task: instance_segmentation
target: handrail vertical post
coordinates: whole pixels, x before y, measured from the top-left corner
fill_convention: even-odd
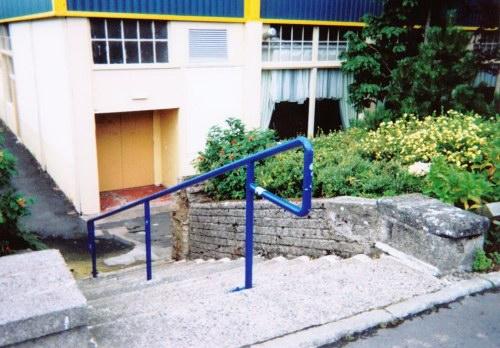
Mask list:
[[[146,255],[146,264],[147,276],[147,280],[152,280],[152,272],[151,241],[151,227],[150,206],[150,202],[145,200],[144,205],[144,217],[145,233]]]
[[[98,273],[97,268],[96,244],[95,237],[95,223],[93,220],[89,220],[87,224],[88,238],[88,249],[91,255],[92,261],[92,275],[95,279],[96,278]]]
[[[254,214],[254,191],[251,185],[254,183],[255,178],[254,169],[254,162],[247,164],[246,179],[245,192],[246,190],[246,196],[245,235],[245,289],[249,289],[252,288],[253,268],[253,236]]]

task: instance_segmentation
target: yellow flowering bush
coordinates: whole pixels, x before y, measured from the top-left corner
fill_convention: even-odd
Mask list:
[[[436,117],[428,116],[422,119],[418,119],[413,115],[405,115],[399,120],[392,122],[383,122],[377,130],[369,132],[362,144],[363,150],[377,160],[387,160],[396,159],[405,164],[411,164],[419,161],[429,162],[438,156],[443,156],[447,162],[461,168],[468,169],[485,161],[484,147],[496,137],[498,132],[493,120],[487,121],[476,114],[464,114],[450,109],[446,114]]]

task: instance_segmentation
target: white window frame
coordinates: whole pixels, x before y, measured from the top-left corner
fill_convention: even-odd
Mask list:
[[[91,38],[91,42],[105,42],[106,46],[106,63],[97,63],[93,62],[94,68],[98,70],[100,69],[105,70],[111,68],[111,67],[119,69],[140,68],[165,67],[171,66],[170,59],[170,44],[169,40],[170,34],[170,23],[166,21],[167,35],[167,39],[159,39],[155,37],[156,23],[163,22],[163,21],[151,20],[152,32],[152,38],[140,38],[140,24],[141,20],[127,19],[118,19],[120,22],[120,38],[108,38],[108,19],[104,19],[105,38]],[[109,42],[121,42],[123,61],[122,63],[111,63],[110,60]],[[138,44],[138,63],[126,63],[126,52],[125,43],[127,42],[133,42]],[[141,46],[141,42],[151,42],[153,49],[153,62],[142,63]],[[167,46],[167,62],[157,62],[156,45],[157,42],[164,42]],[[137,38],[125,38],[124,21],[136,22]]]
[[[319,60],[320,30],[324,30],[326,27],[314,26],[313,28],[312,47],[312,55],[311,60],[305,61],[263,61],[264,50],[262,49],[261,59],[262,63],[262,69],[265,70],[290,69],[310,69],[309,90],[309,98],[308,121],[307,136],[311,138],[314,136],[315,110],[316,108],[316,94],[318,69],[337,69],[341,68],[342,62],[340,59],[339,45],[347,40],[340,40],[340,31],[346,28],[344,27],[328,27],[330,31],[337,31],[336,36],[334,41],[329,41],[328,45],[335,45],[336,55],[334,60]],[[261,42],[264,43],[268,42],[268,54],[271,53],[270,45],[271,39],[266,39]],[[278,33],[278,41],[282,42],[281,29]],[[281,60],[281,54],[279,56]]]
[[[321,44],[326,44],[326,59],[319,59],[319,51],[318,52],[318,61],[341,61],[340,57],[341,53],[345,52],[348,48],[348,41],[344,39],[341,36],[342,27],[334,27],[329,26],[329,27],[319,27],[320,33],[321,38],[321,31],[327,30],[327,39],[322,41],[319,38],[319,44],[318,49],[320,51]],[[341,46],[346,48],[344,50],[340,50]],[[331,55],[330,52],[335,52]],[[330,59],[331,56],[335,59]],[[332,48],[332,51],[329,50]]]
[[[308,26],[298,25],[290,25],[291,29],[290,39],[288,40],[283,39],[283,25],[279,25],[276,38],[270,37],[262,41],[263,49],[266,45],[266,53],[262,50],[261,60],[266,63],[287,62],[310,62],[312,58],[313,53],[311,53],[311,59],[305,59],[305,51],[306,43],[310,45],[310,49],[312,49],[314,37],[310,40],[305,40],[305,31]],[[282,48],[284,44],[290,45],[289,60],[282,60]],[[271,60],[272,51],[271,47],[277,44],[279,53],[278,55],[279,59],[275,61]],[[293,60],[293,50],[295,46],[300,46],[300,60]],[[267,60],[263,60],[265,54],[267,56]],[[298,36],[298,40],[294,38]]]
[[[8,71],[8,75],[6,76],[6,80],[7,86],[5,86],[7,90],[7,102],[13,104],[14,104],[16,99],[15,90],[16,81],[15,76],[14,63],[13,59],[11,41],[8,26],[2,24],[0,32],[0,56],[1,62]]]

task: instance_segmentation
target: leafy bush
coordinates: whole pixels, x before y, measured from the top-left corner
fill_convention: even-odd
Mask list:
[[[395,161],[372,161],[364,156],[360,145],[361,141],[367,134],[366,130],[354,128],[346,131],[318,137],[312,140],[314,148],[314,180],[313,193],[315,197],[329,197],[341,195],[352,195],[374,197],[422,191],[422,179],[409,174],[406,168]],[[209,135],[206,148],[195,163],[198,171],[205,172],[237,159],[275,144],[273,132],[258,130],[246,132],[241,122],[230,119],[226,130],[216,127],[212,128]],[[286,152],[270,158],[256,166],[256,179],[260,185],[279,195],[291,198],[300,196],[302,192],[302,179],[303,155],[301,150]],[[241,169],[211,181],[206,187],[206,192],[215,199],[239,199],[244,198],[245,169]]]
[[[483,174],[473,173],[459,168],[453,165],[448,164],[442,157],[438,157],[433,162],[429,173],[427,177],[427,185],[424,192],[430,195],[434,196],[447,203],[459,205],[466,209],[479,208],[484,201],[489,199],[493,191],[492,185]]]
[[[359,146],[360,140],[366,136],[366,131],[359,129],[351,129],[347,131],[319,137],[312,140],[315,152],[314,159],[314,179],[313,193],[315,197],[332,197],[340,195],[349,195],[369,197],[374,197],[413,192],[419,192],[421,188],[421,179],[412,176],[397,161],[371,161],[363,156]],[[258,173],[257,178],[260,184],[272,191],[288,197],[297,197],[301,195],[302,165],[302,155],[300,151],[284,153],[268,160]]]
[[[11,152],[5,149],[0,149],[0,188],[8,185],[12,177],[15,173],[15,159]],[[3,139],[0,136],[0,144],[3,143]]]
[[[391,111],[386,109],[383,105],[384,104],[380,104],[375,107],[374,111],[365,109],[363,118],[359,120],[354,120],[351,125],[358,128],[363,128],[371,130],[376,130],[382,122],[387,122],[395,120],[397,118],[395,114]]]
[[[10,182],[11,178],[15,173],[15,158],[10,151],[4,148],[0,148],[0,256],[8,254],[15,250],[29,247],[37,249],[45,247],[34,235],[22,229],[19,224],[19,219],[23,216],[29,214],[29,206],[32,202],[32,199],[27,199],[15,191]],[[3,138],[0,138],[0,144],[3,143]]]
[[[474,256],[474,260],[473,262],[472,269],[477,272],[483,272],[487,271],[491,269],[493,265],[493,261],[489,258],[487,256],[485,252],[481,249],[477,249]]]
[[[490,254],[490,257],[496,265],[500,265],[500,252],[494,252]]]
[[[207,172],[246,156],[265,149],[275,143],[275,135],[273,131],[269,130],[254,130],[246,131],[243,123],[238,119],[231,118],[226,121],[228,128],[222,128],[216,125],[209,130],[206,146],[204,151],[199,152],[199,156],[194,163],[195,168],[200,172]],[[206,185],[206,192],[216,199],[240,199],[244,197],[245,177],[245,167],[238,170],[232,171],[222,176],[212,179]]]
[[[340,195],[375,197],[417,192],[424,192],[447,202],[469,209],[478,207],[481,203],[499,199],[498,183],[499,173],[496,169],[500,158],[499,123],[483,119],[477,115],[467,115],[450,110],[446,115],[438,117],[427,117],[421,120],[411,116],[392,122],[384,122],[374,131],[358,128],[320,136],[312,140],[314,151],[313,196],[318,197],[332,197]],[[211,129],[205,151],[201,152],[196,164],[199,171],[204,172],[275,144],[274,135],[271,131],[254,130],[247,132],[241,122],[231,119],[226,130],[216,126]],[[285,197],[300,197],[302,190],[302,150],[283,153],[258,164],[256,168],[256,177],[259,184],[273,192]],[[206,191],[216,199],[240,199],[244,197],[245,168],[209,182]],[[415,161],[429,162],[433,160],[429,175],[425,176],[430,164]],[[409,170],[408,166],[413,169],[417,163],[422,170]]]

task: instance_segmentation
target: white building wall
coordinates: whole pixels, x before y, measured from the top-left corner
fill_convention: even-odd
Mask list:
[[[37,85],[35,71],[32,30],[32,22],[21,22],[14,24],[9,24],[10,29],[13,58],[14,62],[16,79],[16,91],[18,115],[21,138],[24,144],[42,166],[45,169],[45,161],[42,150],[39,114]]]
[[[51,19],[10,24],[11,36],[16,74],[16,89],[21,139],[28,149],[50,175],[79,211],[86,213],[95,213],[99,211],[99,196],[95,189],[97,180],[97,169],[95,157],[95,133],[93,119],[90,70],[91,66],[90,37],[87,19]]]
[[[169,22],[169,64],[136,66],[96,65],[93,72],[93,84],[94,108],[96,113],[167,109],[179,108],[180,156],[180,177],[194,174],[192,162],[204,145],[209,127],[221,123],[230,116],[245,119],[243,102],[245,51],[245,26],[241,24],[178,22]],[[223,62],[189,63],[189,29],[226,29],[228,33],[228,60]]]
[[[93,65],[89,19],[68,18],[16,23],[10,24],[17,78],[17,90],[22,141],[74,204],[77,210],[85,214],[99,213],[99,191],[95,131],[95,114],[104,113],[149,110],[178,109],[180,176],[195,174],[191,163],[204,146],[209,127],[222,123],[229,117],[239,117],[252,128],[258,126],[260,107],[260,67],[247,69],[249,64],[255,64],[256,59],[249,59],[248,54],[260,53],[261,25],[251,25],[239,24],[176,22],[169,22],[169,64],[136,66]],[[205,29],[223,28],[228,30],[228,60],[223,62],[189,63],[189,32],[190,28]]]

